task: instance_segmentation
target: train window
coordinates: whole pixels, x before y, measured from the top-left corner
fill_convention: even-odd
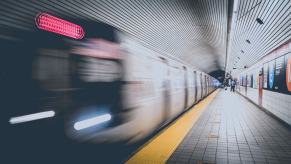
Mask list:
[[[39,55],[36,59],[33,65],[33,78],[34,78],[42,83],[41,84],[45,89],[50,90],[54,90],[65,89],[69,87],[69,81],[68,77],[70,76],[69,71],[69,67],[68,52],[55,49],[42,49],[40,50],[39,51]]]
[[[79,64],[78,70],[80,78],[85,82],[112,82],[118,80],[120,77],[121,72],[119,71],[121,70],[120,66],[117,62],[109,60],[105,60],[89,57],[84,57]]]

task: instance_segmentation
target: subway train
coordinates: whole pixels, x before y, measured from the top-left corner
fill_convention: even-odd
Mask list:
[[[1,64],[1,88],[4,100],[2,104],[7,122],[8,137],[21,141],[33,140],[33,141],[46,139],[46,141],[58,139],[59,135],[74,142],[99,143],[112,143],[119,142],[134,143],[152,134],[173,120],[179,115],[204,98],[216,89],[219,83],[216,79],[168,55],[153,49],[148,45],[140,41],[131,35],[118,30],[107,24],[82,20],[65,20],[47,13],[36,14],[34,28],[29,31],[12,31],[16,29],[5,29],[12,34],[16,34],[14,38],[0,38],[2,57]]]
[[[249,68],[247,68],[240,72],[236,77],[239,83],[237,89],[239,93],[248,98],[253,102],[263,108],[263,109],[287,124],[291,125],[291,115],[290,111],[291,107],[290,105],[291,99],[291,39],[285,43],[281,45],[274,50],[268,54],[255,64]]]

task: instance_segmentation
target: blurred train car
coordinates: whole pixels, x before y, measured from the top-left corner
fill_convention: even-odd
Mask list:
[[[57,139],[61,136],[79,142],[136,142],[148,136],[174,119],[183,112],[215,90],[218,85],[218,81],[210,76],[160,52],[153,50],[148,46],[140,42],[133,37],[106,24],[90,22],[82,20],[73,20],[69,22],[45,13],[41,13],[36,18],[36,25],[32,32],[14,31],[10,32],[17,35],[17,40],[1,38],[1,52],[5,52],[1,61],[1,89],[5,97],[1,108],[5,110],[8,134],[20,142],[30,139],[35,141],[45,139],[52,140]]]
[[[246,69],[237,75],[237,79],[239,79],[239,83],[238,90],[241,94],[248,98],[256,104],[262,107],[264,110],[278,118],[282,121],[290,125],[291,115],[290,111],[291,107],[290,105],[291,99],[291,42],[289,39],[285,44],[281,45],[277,48],[268,54],[257,63],[251,67]]]
[[[117,32],[118,39],[123,52],[121,56],[123,72],[122,77],[122,85],[120,89],[121,95],[118,101],[122,102],[119,112],[108,111],[113,119],[117,117],[122,122],[115,126],[111,127],[104,130],[92,132],[91,130],[77,131],[73,129],[70,130],[71,136],[81,139],[99,141],[107,141],[126,140],[137,141],[147,136],[157,129],[161,127],[172,120],[177,116],[202,99],[215,89],[214,83],[215,79],[202,72],[195,70],[189,66],[167,57],[146,47],[131,37],[121,32]],[[67,127],[73,127],[71,124]],[[70,122],[77,119],[72,119]],[[76,114],[79,116],[83,114]]]

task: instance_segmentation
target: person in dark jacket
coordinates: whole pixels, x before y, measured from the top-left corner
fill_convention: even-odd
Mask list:
[[[231,91],[234,92],[235,91],[235,87],[236,83],[234,80],[232,80],[230,86],[231,84]]]

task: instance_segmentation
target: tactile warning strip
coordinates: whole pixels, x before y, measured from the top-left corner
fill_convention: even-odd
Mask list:
[[[200,102],[170,125],[169,127],[162,131],[158,134],[151,140],[147,143],[135,154],[126,162],[127,164],[136,163],[165,163],[174,151],[187,134],[207,106],[214,98],[219,91],[216,91],[205,99]]]

